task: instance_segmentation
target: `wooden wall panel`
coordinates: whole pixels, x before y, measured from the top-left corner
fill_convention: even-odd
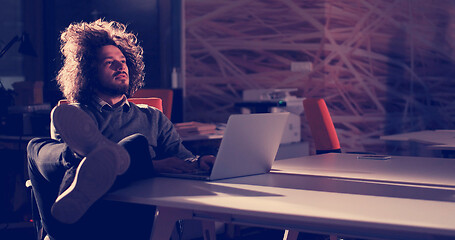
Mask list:
[[[232,105],[241,100],[242,90],[260,88],[298,88],[302,97],[322,97],[326,99],[338,132],[342,147],[347,150],[361,150],[386,151],[384,143],[377,139],[381,135],[425,129],[454,128],[455,105],[454,56],[453,52],[455,32],[455,2],[450,0],[294,0],[187,0],[185,4],[186,84],[186,120],[225,121],[228,115],[237,111]],[[304,73],[290,71],[290,64],[295,61],[309,61],[313,63],[313,71]],[[311,139],[302,117],[302,138]]]

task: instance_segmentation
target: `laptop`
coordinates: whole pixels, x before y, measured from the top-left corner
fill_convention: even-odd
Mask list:
[[[162,176],[194,179],[201,180],[214,180],[261,174],[269,172],[275,159],[284,131],[289,113],[263,113],[259,114],[234,114],[229,117],[217,155],[216,160],[211,171],[204,174],[182,173],[174,174],[169,173],[161,174]]]

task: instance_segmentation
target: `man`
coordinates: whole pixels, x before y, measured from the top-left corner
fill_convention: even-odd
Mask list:
[[[32,139],[28,145],[29,173],[44,230],[51,239],[136,239],[145,235],[136,234],[141,231],[136,229],[142,225],[147,229],[142,232],[147,234],[151,227],[145,219],[153,219],[153,212],[142,211],[130,206],[119,207],[115,204],[99,199],[108,192],[137,180],[147,178],[162,172],[191,172],[200,168],[209,170],[215,160],[214,156],[205,156],[194,162],[195,156],[184,147],[171,122],[158,110],[152,107],[141,107],[129,102],[127,98],[143,85],[144,73],[143,53],[134,34],[128,32],[123,24],[98,20],[91,23],[84,22],[71,24],[61,35],[61,51],[64,57],[64,64],[57,77],[62,92],[70,104],[56,107],[51,114],[51,139]]]

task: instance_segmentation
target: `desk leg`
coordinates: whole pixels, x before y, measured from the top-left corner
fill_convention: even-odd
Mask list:
[[[298,238],[299,232],[300,231],[292,230],[285,230],[284,237],[283,235],[283,240],[296,240]]]
[[[300,231],[292,230],[285,230],[285,231],[284,235],[283,240],[296,240],[298,238],[299,232]],[[338,238],[338,236],[333,234],[332,233],[329,237],[330,240],[337,240]]]
[[[170,239],[173,229],[177,220],[186,219],[192,219],[192,212],[187,210],[182,210],[173,208],[161,207],[157,206],[154,222],[151,235],[150,240],[155,240]]]
[[[209,221],[201,220],[203,233],[204,240],[216,240],[216,235],[215,222],[213,221]]]

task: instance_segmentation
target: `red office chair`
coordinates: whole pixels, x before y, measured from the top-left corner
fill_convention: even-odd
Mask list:
[[[162,110],[168,119],[171,119],[172,108],[173,102],[173,90],[169,89],[140,89],[132,96],[133,100],[135,98],[148,98],[152,97],[159,98],[162,100]]]
[[[341,149],[337,134],[328,109],[324,99],[320,98],[308,98],[303,101],[304,107],[304,112],[313,137],[314,142],[316,150],[316,154],[320,154],[334,152],[340,153]]]
[[[130,98],[127,100],[135,104],[144,104],[149,106],[154,107],[158,109],[163,112],[163,110],[162,99],[154,97],[149,97],[151,98]]]

